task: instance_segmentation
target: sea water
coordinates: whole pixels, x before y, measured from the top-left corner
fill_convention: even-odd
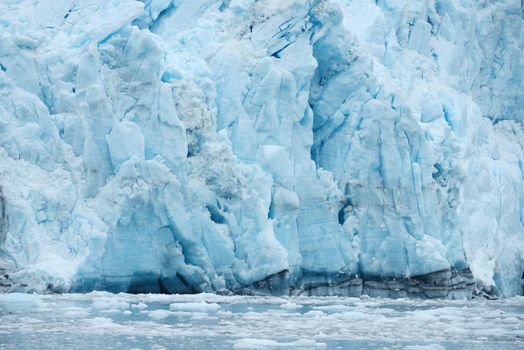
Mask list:
[[[433,300],[315,297],[222,296],[211,294],[186,295],[130,294],[112,294],[101,291],[87,294],[39,295],[23,294],[0,295],[0,349],[291,349],[512,349],[524,349],[524,296],[494,301],[476,300]]]

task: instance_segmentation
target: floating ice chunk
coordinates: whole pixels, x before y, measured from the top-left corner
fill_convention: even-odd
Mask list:
[[[323,311],[319,310],[312,310],[305,313],[304,316],[317,318],[322,317],[326,315]]]
[[[403,348],[406,350],[444,350],[447,348],[443,346],[438,344],[429,344],[427,345],[408,345]]]
[[[152,319],[157,320],[159,320],[164,319],[173,315],[173,312],[172,312],[168,310],[158,309],[160,310],[147,311],[148,316]]]
[[[70,307],[63,311],[63,316],[67,318],[79,319],[86,318],[92,314],[88,311],[89,309],[78,307]]]
[[[42,296],[34,294],[18,293],[13,293],[9,294],[0,294],[0,309],[5,312],[7,311],[11,312],[16,311],[29,311],[29,310],[33,311],[43,306]]]
[[[241,339],[234,342],[233,347],[235,349],[285,349],[289,348],[312,349],[324,349],[328,346],[324,343],[318,342],[308,339],[301,339],[291,342],[279,342],[272,340],[263,339],[245,338],[246,339]]]
[[[289,310],[302,308],[303,307],[302,305],[291,302],[287,302],[285,303],[280,305],[280,308],[285,309],[289,309]]]
[[[331,312],[329,313],[336,312],[341,312],[354,311],[354,307],[349,306],[345,305],[329,305],[325,306],[316,306],[315,305],[314,310],[319,310],[325,312]]]
[[[216,303],[196,302],[189,302],[187,303],[173,303],[169,305],[170,310],[176,311],[199,312],[204,312],[213,313],[218,311],[221,309],[220,305]]]
[[[145,309],[149,306],[148,305],[144,303],[138,302],[140,303],[132,304],[130,306],[131,308],[136,309],[141,309],[139,310]]]

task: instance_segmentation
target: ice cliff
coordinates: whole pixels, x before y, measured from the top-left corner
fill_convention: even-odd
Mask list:
[[[444,0],[142,0],[3,0],[0,5],[0,257],[3,290],[44,291],[86,291],[96,289],[115,291],[187,293],[207,291],[245,293],[462,297],[470,295],[476,281],[477,292],[508,295],[522,294],[521,277],[524,271],[524,14],[520,1]]]

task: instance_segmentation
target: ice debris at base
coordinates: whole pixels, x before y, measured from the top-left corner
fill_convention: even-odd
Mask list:
[[[489,349],[512,350],[522,349],[524,345],[524,297],[520,296],[498,300],[440,300],[322,297],[226,296],[208,293],[184,295],[135,294],[97,292],[84,294],[67,294],[35,295],[14,293],[0,295],[0,337],[4,349],[44,349],[99,348],[128,349],[132,348],[175,349],[254,349],[397,349],[422,350]],[[193,308],[194,305],[220,304],[220,311]],[[131,307],[114,309],[112,305],[131,305],[144,304],[147,311]],[[175,312],[171,306],[188,304],[188,312]],[[299,308],[285,309],[280,306],[295,303]],[[106,307],[94,307],[95,303]],[[13,299],[20,301],[14,305]]]
[[[181,293],[218,292],[325,295],[356,295],[362,292],[384,296],[407,295],[457,297],[468,296],[476,279],[488,294],[522,294],[521,278],[524,270],[524,60],[524,18],[519,1],[429,0],[421,3],[405,0],[221,0],[95,0],[88,2],[69,0],[6,0],[0,3],[0,289],[14,291],[109,291]]]
[[[236,341],[233,345],[233,349],[284,349],[288,348],[313,349],[326,349],[326,344],[317,342],[313,340],[307,339],[300,339],[296,341],[290,342],[278,342],[273,340],[261,339],[244,338]]]

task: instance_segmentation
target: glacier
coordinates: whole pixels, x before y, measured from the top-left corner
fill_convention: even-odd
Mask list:
[[[425,0],[216,0],[5,0],[0,5],[0,283],[2,291],[47,292],[89,291],[187,293],[207,292],[253,294],[412,296],[460,298],[474,295],[507,296],[523,294],[524,257],[524,9],[519,1]]]

